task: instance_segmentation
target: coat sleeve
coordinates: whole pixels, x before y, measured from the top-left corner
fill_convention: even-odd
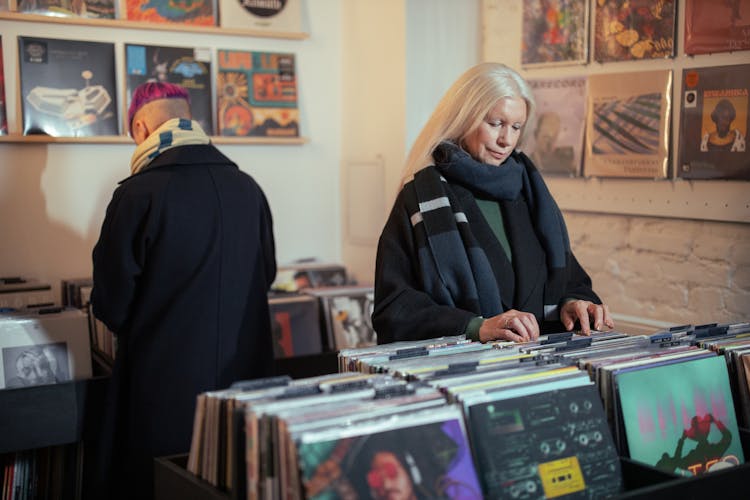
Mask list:
[[[134,301],[136,290],[137,280],[144,268],[146,251],[152,230],[149,214],[152,210],[150,197],[143,195],[128,195],[125,184],[116,190],[106,212],[99,239],[93,250],[93,287],[91,299],[94,315],[117,335],[122,331]]]
[[[476,315],[471,312],[436,303],[431,296],[424,291],[420,285],[418,257],[410,219],[402,200],[402,196],[398,197],[380,238],[377,251],[375,277],[375,301],[372,319],[379,344],[397,341],[417,340],[464,334],[468,323]]]
[[[269,290],[276,276],[277,269],[277,265],[275,257],[275,242],[273,232],[273,225],[272,214],[265,194],[261,190],[261,225],[260,229],[261,233],[261,240],[264,268],[266,277],[265,290]]]
[[[571,251],[568,257],[568,270],[567,268],[568,279],[566,289],[562,299],[559,305],[570,299],[578,299],[590,301],[597,304],[602,304],[601,300],[592,288],[592,283],[591,279],[587,273],[579,263]]]

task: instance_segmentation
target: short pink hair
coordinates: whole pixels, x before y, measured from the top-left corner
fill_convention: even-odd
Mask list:
[[[174,84],[166,82],[147,82],[140,85],[134,90],[128,112],[128,124],[130,133],[132,137],[132,124],[135,114],[145,105],[150,102],[161,99],[183,99],[190,103],[189,93],[184,87]]]

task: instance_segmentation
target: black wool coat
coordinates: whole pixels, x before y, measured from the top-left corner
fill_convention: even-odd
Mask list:
[[[418,251],[409,214],[405,205],[407,183],[397,198],[379,240],[376,261],[374,308],[372,319],[378,343],[424,339],[464,334],[470,320],[477,317],[477,313],[439,303],[422,289]],[[534,313],[543,333],[561,332],[565,329],[559,320],[544,320],[544,292],[547,279],[547,268],[545,251],[534,230],[529,207],[522,194],[513,201],[498,201],[512,252],[512,264],[477,204],[473,193],[461,185],[448,183],[446,189],[453,192],[468,221],[470,230],[488,257],[495,279],[499,285],[504,310],[514,309]],[[575,298],[602,303],[592,288],[590,277],[579,264],[573,254],[568,253],[565,290],[560,299]]]
[[[267,293],[276,273],[275,251],[271,214],[265,195],[256,182],[210,144],[174,147],[157,156],[146,168],[121,182],[111,199],[93,255],[92,312],[117,335],[118,349],[110,384],[101,442],[97,477],[118,493],[118,497],[149,498],[153,457],[189,451],[196,397],[201,392],[228,387],[234,381],[272,375],[273,354]]]

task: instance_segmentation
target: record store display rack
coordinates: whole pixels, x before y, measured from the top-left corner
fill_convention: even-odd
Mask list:
[[[589,338],[570,333],[552,334],[525,344],[471,342],[461,336],[342,350],[338,357],[340,373],[294,380],[284,377],[240,382],[225,390],[199,395],[190,455],[156,459],[156,498],[189,497],[200,492],[200,498],[371,498],[398,486],[420,498],[639,498],[689,493],[692,498],[705,498],[718,490],[725,499],[744,494],[748,475],[750,400],[747,375],[750,370],[750,323],[679,326],[656,334],[632,336],[616,332],[594,332]]]

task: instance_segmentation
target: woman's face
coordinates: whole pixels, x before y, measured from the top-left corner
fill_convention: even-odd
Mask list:
[[[527,118],[526,102],[521,98],[515,97],[500,98],[484,118],[477,129],[465,137],[462,142],[463,146],[470,155],[476,160],[490,165],[499,166],[509,157],[518,142],[523,127]]]
[[[367,479],[373,498],[379,499],[398,500],[409,500],[415,498],[412,482],[408,472],[404,468],[396,456],[390,452],[382,451],[375,454],[372,461],[370,470],[368,474]]]

